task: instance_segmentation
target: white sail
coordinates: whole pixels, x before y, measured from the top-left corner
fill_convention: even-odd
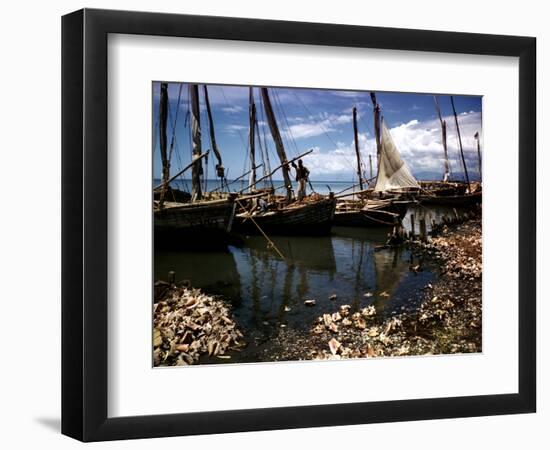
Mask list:
[[[384,121],[382,121],[382,130],[380,154],[378,174],[374,190],[377,192],[382,192],[390,190],[413,187],[418,189],[420,186],[401,157],[398,150]]]

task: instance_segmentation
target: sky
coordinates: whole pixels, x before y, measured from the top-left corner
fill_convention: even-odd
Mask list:
[[[373,110],[369,91],[352,91],[288,88],[268,88],[288,159],[312,149],[312,153],[304,158],[303,162],[310,171],[311,181],[357,181],[357,165],[355,153],[352,117],[352,108],[356,106],[358,113],[358,135],[364,175],[369,176],[369,156],[371,154],[376,174]],[[383,118],[404,160],[417,179],[442,179],[444,164],[441,129],[432,94],[376,92]],[[207,85],[213,117],[216,141],[221,152],[227,178],[234,179],[250,169],[248,146],[248,104],[249,88],[244,86]],[[169,108],[168,146],[174,137],[174,155],[171,162],[171,175],[190,162],[191,154],[188,96],[188,83],[168,83]],[[454,96],[467,167],[471,180],[479,178],[477,147],[474,135],[477,131],[482,138],[482,96]],[[447,139],[451,171],[459,178],[463,177],[456,128],[449,95],[437,95],[442,114],[447,123]],[[261,103],[259,88],[253,87],[262,144],[266,147],[272,169],[278,165],[279,161]],[[153,113],[154,177],[160,178],[161,167],[159,146],[158,117],[160,93],[160,82],[153,82]],[[211,147],[202,84],[199,88],[203,152]],[[209,159],[208,178],[214,178],[213,154]],[[256,154],[260,154],[260,147],[256,143]],[[280,172],[272,178],[281,179]],[[263,162],[257,155],[257,165]]]

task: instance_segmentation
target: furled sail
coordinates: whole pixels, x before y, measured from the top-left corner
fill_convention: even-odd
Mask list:
[[[382,192],[390,190],[415,187],[413,188],[419,188],[420,186],[401,157],[388,129],[384,121],[382,121],[382,126],[381,145],[378,174],[374,190],[377,192]]]
[[[195,162],[192,169],[192,201],[202,200],[201,177],[203,173],[202,161],[198,158],[202,155],[201,138],[200,117],[198,85],[194,84],[189,84],[189,95],[191,106],[191,119],[192,141],[192,157]]]
[[[287,202],[290,202],[292,198],[292,184],[290,178],[290,169],[287,162],[287,159],[283,143],[277,123],[267,88],[261,88],[261,93],[265,111],[267,119],[280,161],[282,170],[284,183],[287,190],[287,197],[286,195]]]

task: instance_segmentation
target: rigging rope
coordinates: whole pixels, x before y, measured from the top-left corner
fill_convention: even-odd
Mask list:
[[[237,132],[243,145],[243,146],[246,150],[244,154],[244,161],[243,168],[247,168],[248,150],[248,145],[245,141],[240,129],[236,129]],[[221,92],[224,99],[224,102],[227,108],[231,108],[231,106],[226,96],[224,91],[223,86],[217,86],[219,87]],[[243,170],[243,174],[244,172],[246,170]]]
[[[172,134],[173,132],[172,140],[172,144],[174,145],[176,158],[177,158],[178,167],[178,171],[182,169],[183,167],[182,159],[181,159],[179,147],[178,142],[176,135],[176,121],[175,119],[172,123],[172,113],[170,107],[168,109],[169,120],[170,119],[172,127]],[[177,113],[176,111],[176,115],[177,117]],[[181,174],[180,177],[182,176]]]
[[[266,167],[267,172],[264,172],[264,176],[271,173],[271,168],[269,154],[270,151],[273,152],[273,150],[269,148],[267,139],[266,120],[264,113],[264,108],[263,99],[260,95],[260,102],[261,106],[260,110],[262,121],[262,128],[263,132],[262,132],[264,144],[267,160],[267,169]],[[272,188],[274,187],[273,180],[270,175],[268,178]]]
[[[322,132],[332,143],[337,150],[340,146],[332,139],[321,122],[317,122]],[[290,90],[302,106],[311,117],[315,117],[304,103],[299,97],[294,90]],[[355,167],[348,158],[345,154],[342,154],[343,159],[352,171],[353,172],[355,171]]]
[[[286,125],[287,131],[286,136],[288,140],[290,140],[294,147],[295,151],[295,155],[300,153],[300,152],[293,135],[291,131],[291,127],[290,127],[287,116],[281,104],[278,92],[276,90],[272,90],[275,104],[279,111],[280,116],[281,115],[285,125]]]

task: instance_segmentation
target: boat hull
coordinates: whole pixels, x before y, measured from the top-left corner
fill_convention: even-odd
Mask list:
[[[168,247],[196,247],[203,248],[215,243],[226,241],[233,226],[235,214],[235,203],[233,199],[224,199],[220,200],[191,203],[167,203],[164,209],[154,209],[154,224],[155,246]]]
[[[458,195],[440,196],[424,196],[419,199],[422,204],[438,205],[447,206],[473,206],[482,202],[482,192],[475,192],[471,194]]]
[[[405,215],[411,202],[399,200],[378,200],[368,200],[366,203],[362,202],[353,202],[345,201],[340,204],[336,211],[334,218],[334,225],[341,226],[364,227],[377,227],[392,226],[398,224]]]
[[[233,199],[221,199],[223,200],[208,201],[192,203],[167,203],[165,207],[154,211],[154,221],[155,229],[162,230],[218,230],[230,233],[233,221],[235,209],[235,205]]]
[[[296,203],[278,210],[265,212],[250,216],[247,213],[237,214],[235,224],[235,231],[250,234],[256,234],[260,233],[255,223],[261,228],[264,233],[275,235],[320,235],[329,234],[331,230],[336,204],[336,200],[332,198],[318,200],[304,203]]]

